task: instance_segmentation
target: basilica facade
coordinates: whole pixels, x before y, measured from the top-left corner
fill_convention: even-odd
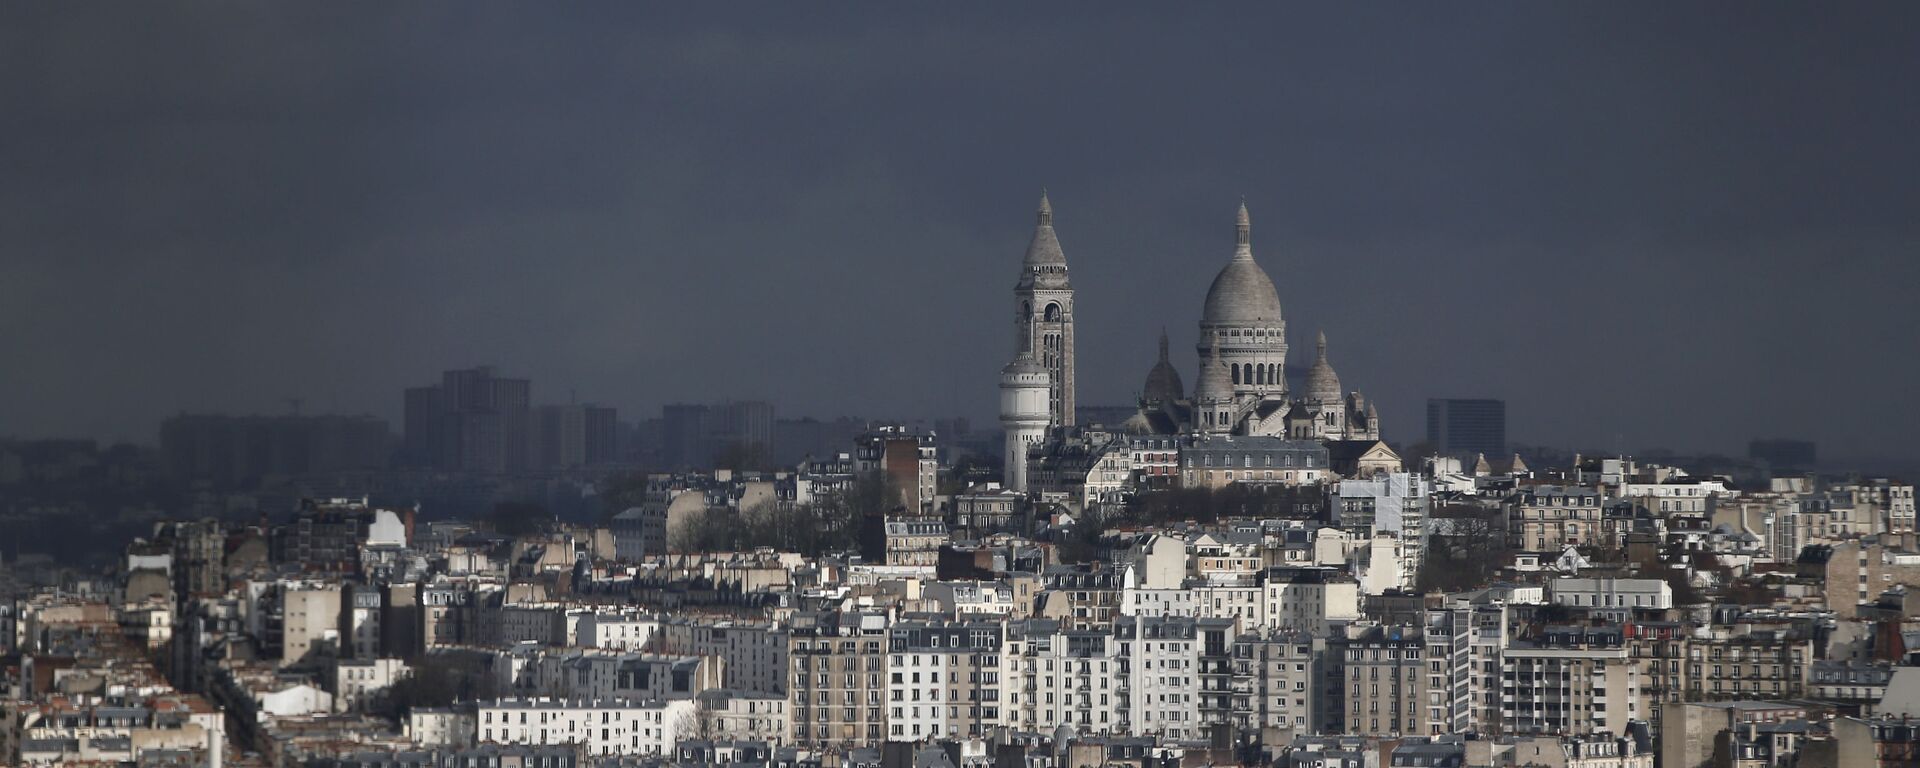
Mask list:
[[[1198,332],[1199,371],[1191,397],[1183,390],[1181,377],[1168,360],[1166,337],[1161,336],[1159,360],[1151,367],[1142,386],[1138,414],[1126,424],[1130,432],[1150,434],[1200,433],[1283,437],[1306,440],[1379,440],[1378,412],[1357,392],[1346,393],[1329,361],[1325,333],[1318,334],[1314,361],[1308,371],[1303,392],[1291,392],[1287,372],[1287,327],[1275,284],[1253,255],[1249,212],[1243,202],[1236,218],[1234,252],[1212,282],[1204,302]]]
[[[1380,440],[1378,411],[1358,392],[1346,391],[1329,361],[1325,333],[1317,334],[1314,358],[1297,393],[1289,383],[1287,325],[1274,281],[1254,258],[1249,212],[1243,202],[1238,210],[1232,254],[1212,281],[1202,307],[1197,340],[1199,363],[1191,393],[1186,391],[1181,374],[1170,362],[1166,334],[1159,339],[1159,354],[1141,388],[1137,412],[1123,424],[1126,432],[1137,435],[1252,436],[1330,442]],[[1043,193],[1036,226],[1015,289],[1016,359],[1002,371],[1002,419],[1008,429],[1008,460],[1043,441],[1053,429],[1074,425],[1074,353],[1073,290],[1068,279],[1066,258],[1054,229],[1052,206]]]

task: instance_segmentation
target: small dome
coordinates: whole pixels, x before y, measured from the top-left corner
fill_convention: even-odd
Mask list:
[[[1327,347],[1324,332],[1318,335],[1316,359],[1308,372],[1306,384],[1306,395],[1309,400],[1327,402],[1334,402],[1342,399],[1343,391],[1338,376],[1327,360]]]
[[[1031,375],[1036,374],[1044,376],[1049,375],[1049,371],[1037,361],[1031,352],[1023,351],[1018,355],[1002,369],[1002,378],[1011,378],[1023,375]]]
[[[1184,397],[1183,383],[1177,371],[1169,362],[1167,337],[1163,331],[1159,344],[1159,358],[1155,365],[1150,369],[1142,389],[1142,399],[1147,402],[1174,402]]]
[[[1276,323],[1282,321],[1282,310],[1274,283],[1264,270],[1254,261],[1250,247],[1250,226],[1245,206],[1242,202],[1237,227],[1237,248],[1229,264],[1220,271],[1210,286],[1203,308],[1202,325],[1254,325]]]

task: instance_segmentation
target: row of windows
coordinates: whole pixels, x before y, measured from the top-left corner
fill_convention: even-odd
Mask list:
[[[1280,364],[1275,363],[1259,364],[1248,363],[1230,365],[1230,374],[1234,385],[1271,385],[1278,384],[1281,376],[1280,371]]]
[[[551,721],[557,723],[565,720],[564,713],[556,711],[540,711],[536,723],[541,724],[547,724]],[[661,713],[654,711],[640,713],[639,720],[657,723],[662,722]],[[513,713],[507,712],[501,712],[499,719],[500,724],[507,724],[513,721]],[[492,724],[494,720],[494,710],[485,710],[483,714],[483,724]],[[525,725],[529,724],[528,712],[522,710],[518,715],[518,724]],[[602,711],[600,715],[600,722],[604,724],[612,721],[610,712]],[[590,713],[586,719],[591,720]]]
[[[1280,460],[1276,463],[1273,453],[1262,453],[1257,463],[1255,459],[1255,453],[1241,455],[1239,465],[1244,468],[1261,467],[1292,467],[1296,465],[1294,453],[1280,453]],[[1200,456],[1200,467],[1215,467],[1214,454],[1202,452]],[[1299,467],[1315,467],[1314,455],[1309,453],[1300,456]],[[1218,466],[1223,467],[1232,467],[1236,465],[1233,454],[1222,454]]]
[[[1305,481],[1310,482],[1316,479],[1318,473],[1310,471],[1295,472],[1289,471],[1280,473],[1270,470],[1264,471],[1264,476],[1254,471],[1243,472],[1237,477],[1234,471],[1229,470],[1222,473],[1224,481],[1231,482],[1241,480],[1250,482],[1260,480],[1272,481],[1281,480],[1288,482]],[[1189,469],[1186,480],[1191,483],[1198,482],[1199,473]],[[1205,481],[1210,482],[1215,480],[1215,471],[1209,470],[1204,473]]]
[[[1599,495],[1561,496],[1555,495],[1553,496],[1528,496],[1526,502],[1530,505],[1561,506],[1578,506],[1593,507],[1598,506]]]

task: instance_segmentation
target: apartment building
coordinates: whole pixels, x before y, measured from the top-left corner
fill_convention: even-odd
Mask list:
[[[914,621],[897,623],[888,629],[887,736],[888,741],[920,741],[930,738],[978,738],[999,721],[1000,660],[1006,628],[1003,623],[987,621]]]
[[[666,755],[680,739],[688,737],[697,728],[698,714],[693,700],[661,701],[533,699],[502,699],[478,702],[479,743],[539,746],[577,745],[590,755]]]
[[[788,635],[792,679],[788,691],[791,707],[794,744],[811,747],[851,747],[885,740],[885,726],[887,616],[876,613],[797,613]]]
[[[722,677],[725,688],[758,693],[783,694],[787,691],[789,640],[786,630],[776,625],[727,621],[713,622],[673,619],[661,623],[656,640],[656,648],[663,653],[719,658],[724,661]]]
[[[1289,743],[1295,736],[1315,733],[1323,703],[1319,678],[1327,645],[1326,640],[1303,632],[1258,628],[1235,637],[1233,652],[1233,723],[1244,733],[1260,735],[1262,743],[1276,744]]]
[[[1372,737],[1441,734],[1449,719],[1445,708],[1429,701],[1427,644],[1420,628],[1405,626],[1371,626],[1353,629],[1330,648],[1330,655],[1341,671],[1345,734]]]
[[[1504,652],[1502,668],[1502,698],[1503,732],[1515,735],[1564,735],[1587,736],[1602,733],[1625,733],[1630,721],[1639,719],[1638,708],[1640,674],[1617,630],[1611,632],[1589,628],[1567,628],[1548,631],[1538,642],[1512,642]]]
[[[1048,730],[1064,724],[1081,733],[1100,733],[1124,730],[1125,699],[1128,688],[1122,646],[1114,632],[1102,629],[1068,629],[1059,621],[1031,620],[1009,623],[1002,662],[1006,706],[1000,709],[1006,725],[1019,730]]]
[[[1573,486],[1540,485],[1522,488],[1506,500],[1509,546],[1518,550],[1534,552],[1559,552],[1568,545],[1593,545],[1601,536],[1603,496],[1597,489]]]
[[[1137,735],[1157,735],[1172,739],[1198,738],[1200,734],[1200,640],[1198,623],[1192,618],[1123,617],[1115,622],[1113,633],[1119,645],[1119,674],[1122,681],[1118,705],[1122,714],[1118,729]]]
[[[1274,567],[1264,573],[1264,610],[1261,616],[1261,625],[1272,628],[1302,631],[1320,636],[1333,634],[1337,627],[1360,618],[1359,584],[1350,576],[1337,569],[1316,567],[1304,568]]]
[[[1503,722],[1500,705],[1502,661],[1510,630],[1510,616],[1505,604],[1457,600],[1451,603],[1426,609],[1424,635],[1427,645],[1428,685],[1430,703],[1441,709],[1431,718],[1443,724],[1445,733],[1499,733]]]

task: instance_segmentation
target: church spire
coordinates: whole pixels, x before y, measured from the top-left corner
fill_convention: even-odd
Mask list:
[[[1250,219],[1244,196],[1238,210],[1236,222],[1236,242],[1238,249],[1236,256],[1243,255],[1251,256],[1250,249]]]
[[[1047,192],[1043,189],[1036,216],[1037,222],[1025,259],[1026,272],[1023,281],[1034,278],[1034,268],[1038,266],[1058,267],[1054,274],[1043,280],[1057,283],[1060,288],[1066,287],[1065,257],[1053,227],[1053,210]]]
[[[1159,339],[1159,362],[1166,363],[1169,359],[1169,343],[1167,334],[1163,326]]]

